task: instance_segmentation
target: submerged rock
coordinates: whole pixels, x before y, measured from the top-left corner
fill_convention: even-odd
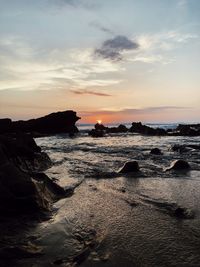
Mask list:
[[[174,215],[178,218],[183,219],[193,219],[195,215],[193,211],[186,208],[181,207],[177,207],[174,211]]]
[[[153,148],[152,150],[151,148],[150,154],[157,155],[162,155],[162,153],[160,149],[158,148]]]
[[[123,173],[138,172],[139,170],[139,165],[137,161],[129,161],[131,162],[126,162],[123,167],[119,170],[119,173]]]
[[[190,166],[188,162],[183,160],[176,160],[172,162],[169,168],[166,169],[166,171],[173,170],[178,170],[176,171],[185,170],[190,170],[191,167]]]
[[[104,133],[105,134],[103,130],[93,129],[88,133],[88,134],[93,137],[104,137]]]

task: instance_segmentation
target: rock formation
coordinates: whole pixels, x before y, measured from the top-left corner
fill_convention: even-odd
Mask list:
[[[171,163],[170,167],[165,170],[167,171],[172,170],[179,171],[183,170],[184,171],[190,170],[191,167],[190,166],[188,162],[184,160],[179,160],[181,159],[177,160],[176,160]]]
[[[129,161],[131,162],[126,162],[123,167],[119,170],[119,173],[123,173],[138,172],[139,170],[139,165],[137,161]]]
[[[200,134],[200,124],[191,124],[185,125],[179,124],[176,129],[176,133],[177,131],[178,135],[185,136],[199,136]]]
[[[41,172],[51,166],[51,161],[46,153],[42,152],[33,139],[28,135],[23,134],[10,137],[1,135],[0,138],[0,212],[4,214],[14,215],[22,213],[31,213],[47,210],[51,207],[52,202],[62,197],[66,196],[68,192],[55,183],[47,176]]]
[[[47,135],[63,133],[68,133],[72,134],[73,133],[78,132],[78,130],[75,124],[80,118],[76,116],[76,112],[72,111],[68,110],[70,111],[67,111],[52,113],[43,117],[38,118],[25,121],[19,120],[21,121],[12,121],[9,119],[0,119],[0,133],[17,133],[15,132],[32,133],[34,136]]]
[[[162,153],[160,149],[158,148],[153,148],[152,150],[151,148],[150,154],[157,155],[162,155]]]
[[[144,125],[140,122],[133,122],[131,128],[129,130],[130,132],[137,133],[145,135],[167,135],[167,133],[164,129],[160,128],[157,128],[155,129],[151,127]]]

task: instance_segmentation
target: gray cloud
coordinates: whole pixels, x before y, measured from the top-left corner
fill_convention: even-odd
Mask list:
[[[78,95],[89,95],[102,96],[107,96],[105,97],[110,96],[112,95],[108,94],[95,91],[87,90],[70,90],[70,92],[71,92]]]
[[[122,52],[130,50],[134,50],[138,48],[139,48],[139,44],[127,38],[126,36],[119,35],[111,39],[104,41],[101,47],[95,50],[95,54],[100,57],[114,61],[118,61],[123,59]]]
[[[110,29],[101,25],[101,24],[95,21],[93,21],[89,23],[89,25],[95,28],[96,28],[101,31],[106,32],[104,33],[115,34],[113,33],[115,32]]]

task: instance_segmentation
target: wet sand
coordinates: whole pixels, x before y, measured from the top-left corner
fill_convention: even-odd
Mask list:
[[[139,139],[115,137],[108,139],[95,140],[84,137],[72,141],[63,138],[57,139],[44,138],[39,140],[54,162],[54,166],[46,172],[49,176],[57,179],[60,184],[67,187],[77,186],[73,195],[69,198],[63,199],[55,203],[51,219],[37,224],[26,232],[27,240],[32,237],[31,242],[40,250],[42,254],[13,261],[11,266],[34,267],[45,266],[75,266],[94,267],[103,266],[107,267],[130,266],[199,266],[200,258],[200,184],[199,151],[194,149],[190,149],[182,154],[170,151],[170,146],[178,139],[155,138],[143,139],[143,143],[137,144]],[[171,161],[178,158],[188,160],[192,168],[187,172],[165,172],[164,168],[170,165]],[[116,172],[127,159],[133,159],[138,161],[140,166],[140,172],[136,174],[123,175]],[[150,155],[149,150],[156,146],[162,149],[163,155],[159,156]],[[199,143],[199,139],[181,139],[181,143],[188,142]],[[180,208],[184,211],[183,217],[175,211]]]

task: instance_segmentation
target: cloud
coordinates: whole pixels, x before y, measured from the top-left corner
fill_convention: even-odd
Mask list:
[[[90,0],[50,0],[55,4],[62,7],[63,5],[67,5],[75,8],[79,8],[80,7],[88,9],[94,9],[92,8],[97,7],[97,4]]]
[[[149,114],[163,112],[168,111],[172,111],[177,110],[175,111],[182,110],[189,110],[193,108],[189,107],[171,106],[159,106],[157,107],[138,108],[132,108],[116,109],[118,110],[112,109],[114,110],[107,109],[96,111],[80,111],[81,115],[91,117],[89,116],[107,115],[115,115],[119,114],[128,115],[134,114],[132,115],[145,114]]]
[[[186,33],[182,33],[178,31],[174,30],[175,31],[170,31],[153,34],[142,34],[136,37],[137,43],[139,44],[139,48],[137,52],[131,55],[130,53],[129,57],[129,61],[138,62],[149,63],[153,63],[168,64],[174,62],[175,60],[176,55],[169,55],[169,52],[173,50],[177,49],[193,40],[197,39],[200,37],[198,35],[194,34]]]
[[[89,23],[89,25],[102,31],[103,32],[110,34],[114,34],[114,31],[113,31],[107,27],[102,26],[101,24],[95,21],[93,21]]]
[[[100,57],[106,59],[108,59],[112,61],[119,61],[123,59],[123,52],[125,52],[131,50],[135,50],[139,48],[139,44],[138,43],[127,38],[126,36],[119,35],[111,39],[104,41],[101,47],[95,50],[95,54]]]
[[[104,96],[108,97],[109,96],[113,96],[111,95],[106,93],[96,92],[98,91],[84,90],[70,90],[70,92],[71,92],[78,95],[91,95],[100,96]]]
[[[124,70],[119,64],[113,64],[111,62],[101,58],[94,59],[93,54],[93,48],[77,49],[55,49],[57,48],[43,50],[39,49],[21,38],[16,37],[4,36],[0,41],[0,91],[7,88],[14,89],[14,88],[26,90],[68,89],[85,89],[92,86],[108,86],[120,83],[121,81],[117,73]]]

